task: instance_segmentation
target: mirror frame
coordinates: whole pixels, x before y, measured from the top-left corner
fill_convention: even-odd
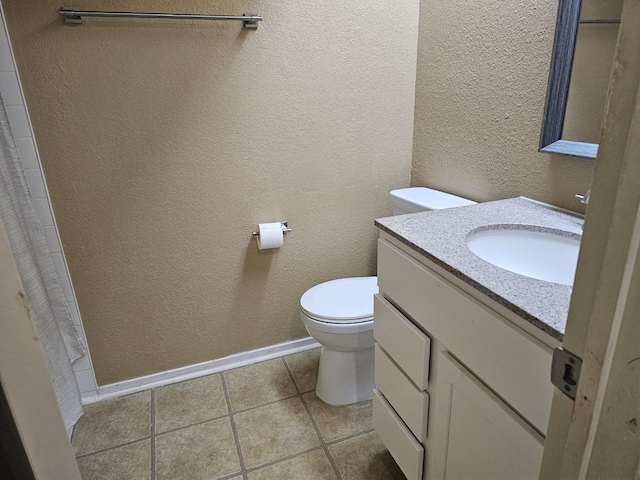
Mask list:
[[[597,157],[598,144],[561,139],[564,124],[579,25],[582,0],[560,0],[559,4],[554,43],[549,75],[548,85],[539,150],[541,152],[569,155],[593,159]]]

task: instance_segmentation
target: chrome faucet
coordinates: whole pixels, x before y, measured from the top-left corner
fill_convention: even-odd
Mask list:
[[[580,199],[580,202],[583,204],[587,205],[589,204],[590,196],[590,188],[584,195],[578,194],[575,195],[575,198]]]

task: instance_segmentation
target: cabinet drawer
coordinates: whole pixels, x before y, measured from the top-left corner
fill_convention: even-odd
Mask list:
[[[440,342],[476,375],[541,432],[546,432],[553,394],[553,387],[550,381],[552,350],[547,347],[478,301],[440,277],[429,269],[384,240],[380,240],[378,246],[378,272],[380,291],[397,304],[419,325]],[[384,342],[379,342],[395,361],[395,354],[386,349]]]
[[[417,441],[396,414],[383,396],[374,388],[373,395],[373,421],[375,430],[382,441],[385,445],[408,480],[422,480],[423,465],[424,457],[424,449]]]
[[[420,442],[424,442],[426,438],[428,415],[429,397],[427,393],[418,389],[384,352],[377,343],[375,349],[375,381],[376,387],[384,396],[413,434]]]
[[[374,338],[415,384],[421,390],[427,389],[429,371],[430,339],[424,333],[380,295],[376,294],[374,298]]]

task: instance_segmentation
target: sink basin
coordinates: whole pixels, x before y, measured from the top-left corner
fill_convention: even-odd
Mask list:
[[[500,225],[474,231],[467,236],[466,242],[468,247],[475,255],[492,264],[511,272],[541,280],[572,286],[574,279],[580,245],[580,239],[579,235],[568,232],[549,230],[539,231],[538,227],[515,226],[511,227]]]

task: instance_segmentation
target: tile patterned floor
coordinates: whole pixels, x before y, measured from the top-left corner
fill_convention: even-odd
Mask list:
[[[72,441],[83,480],[301,480],[400,480],[405,478],[372,429],[371,401],[340,407],[329,406],[318,399],[314,392],[320,350],[311,350],[280,359],[276,359],[87,406],[74,432]]]

